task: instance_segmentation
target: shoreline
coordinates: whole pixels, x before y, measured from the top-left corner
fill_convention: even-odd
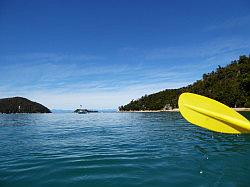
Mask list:
[[[120,113],[150,113],[155,112],[153,113],[162,112],[179,112],[179,109],[177,108],[170,110],[145,110],[131,111],[133,110],[129,111],[117,111]],[[250,112],[250,108],[231,108],[238,112]]]
[[[234,109],[236,111],[250,111],[250,108],[231,108]]]
[[[117,112],[124,113],[150,113],[155,112],[153,113],[162,112],[179,112],[179,109],[177,108],[170,110],[145,110],[131,111],[133,110],[129,111],[119,111]]]

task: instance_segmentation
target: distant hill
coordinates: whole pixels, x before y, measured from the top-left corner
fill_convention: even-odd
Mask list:
[[[73,113],[73,110],[59,109],[52,109],[51,112],[54,113]]]
[[[47,108],[44,106],[40,104],[29,100],[25,98],[19,97],[14,97],[12,98],[8,98],[0,99],[0,113],[38,113],[51,113],[51,111]]]
[[[231,107],[250,107],[250,56],[240,56],[239,60],[235,60],[225,67],[218,66],[218,68],[210,73],[203,75],[202,79],[188,86],[176,89],[167,89],[163,91],[149,95],[146,95],[136,100],[132,100],[129,104],[119,107],[119,111],[127,111],[150,110],[159,110],[177,108],[179,95],[184,92],[188,92],[195,93],[206,96],[219,101]]]

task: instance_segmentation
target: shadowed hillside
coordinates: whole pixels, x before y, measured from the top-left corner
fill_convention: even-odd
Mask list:
[[[51,113],[51,111],[47,108],[44,106],[40,104],[29,100],[25,98],[19,97],[14,97],[12,98],[8,98],[0,99],[0,113],[38,113]]]
[[[163,91],[149,95],[146,95],[136,100],[132,100],[129,104],[119,107],[119,111],[126,111],[149,110],[157,110],[177,108],[179,95],[184,92],[188,92],[195,93],[206,96],[219,101],[231,107],[250,107],[250,96],[249,92],[250,88],[250,57],[244,56],[240,56],[238,60],[233,61],[225,67],[218,66],[218,68],[210,73],[203,75],[202,79],[197,81],[191,85],[177,89],[167,89]]]

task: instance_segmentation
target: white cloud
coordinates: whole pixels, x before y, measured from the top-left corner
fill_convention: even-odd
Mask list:
[[[30,99],[43,104],[51,109],[74,109],[82,105],[87,108],[95,109],[116,108],[129,102],[133,99],[137,99],[146,94],[153,93],[163,90],[167,87],[170,88],[176,88],[176,86],[180,87],[188,84],[191,82],[186,82],[182,81],[183,82],[162,83],[146,84],[141,85],[139,84],[135,85],[131,85],[122,88],[118,90],[101,90],[97,89],[86,92],[84,90],[75,92],[73,90],[70,92],[65,92],[58,90],[34,90],[29,92],[25,91],[20,95],[29,99]],[[12,92],[14,93],[8,92],[0,92],[0,97],[10,97],[17,96],[19,92]]]
[[[218,39],[213,41],[193,45],[170,47],[147,50],[135,48],[127,48],[119,52],[123,53],[125,50],[125,55],[129,55],[129,50],[133,51],[132,58],[139,63],[126,62],[120,63],[109,63],[113,59],[91,55],[84,55],[41,53],[37,53],[8,56],[0,56],[0,61],[1,65],[0,72],[0,97],[23,96],[46,105],[50,108],[73,109],[77,107],[81,104],[87,108],[114,108],[127,103],[131,100],[141,97],[142,95],[149,94],[169,88],[176,88],[187,85],[201,78],[202,74],[209,72],[218,66],[228,64],[231,60],[236,59],[241,52],[249,51],[250,45],[248,40],[236,39]]]

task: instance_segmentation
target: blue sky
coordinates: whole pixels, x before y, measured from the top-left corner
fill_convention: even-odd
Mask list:
[[[127,0],[98,1],[94,0],[85,1],[77,0],[68,1],[58,0],[15,0],[0,0],[0,97],[22,96],[42,103],[50,108],[71,109],[77,108],[81,103],[84,107],[97,109],[110,108],[115,108],[141,96],[169,88],[176,88],[187,85],[201,78],[203,73],[211,72],[219,65],[223,66],[229,63],[240,55],[250,53],[250,4],[248,0],[241,0],[233,1],[227,0],[193,1]]]

